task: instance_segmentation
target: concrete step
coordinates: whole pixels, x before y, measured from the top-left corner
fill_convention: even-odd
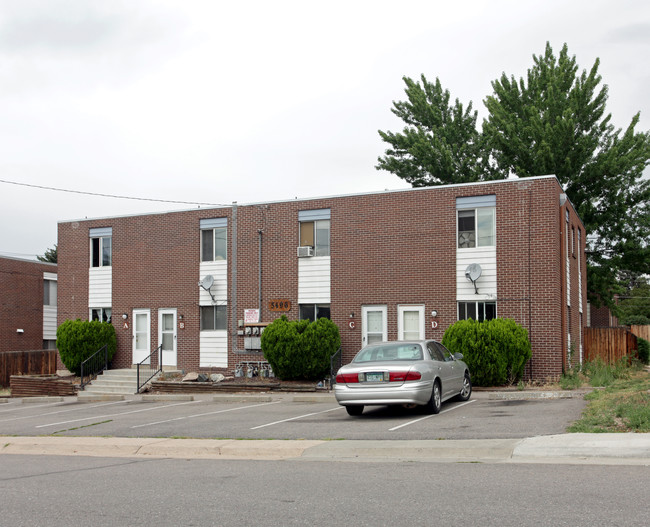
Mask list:
[[[118,369],[114,370],[106,370],[88,385],[85,388],[82,393],[87,397],[91,395],[131,395],[136,393],[137,383],[137,370],[133,369]]]

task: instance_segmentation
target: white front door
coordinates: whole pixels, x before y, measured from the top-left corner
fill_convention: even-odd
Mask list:
[[[370,344],[387,340],[387,307],[385,306],[362,306],[362,347]]]
[[[177,366],[177,336],[176,309],[160,309],[158,325],[159,330],[158,339],[159,346],[162,346],[162,362],[163,366]]]
[[[133,356],[133,364],[137,364],[150,357],[150,311],[147,309],[139,309],[133,311],[133,320],[132,324],[133,338],[132,354]],[[149,364],[149,359],[145,364]]]
[[[425,337],[425,324],[424,305],[400,305],[398,308],[398,340],[423,340]]]

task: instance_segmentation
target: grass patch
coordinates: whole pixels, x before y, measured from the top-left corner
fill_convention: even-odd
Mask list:
[[[650,375],[648,371],[617,365],[609,367],[602,365],[589,365],[584,370],[588,374],[589,383],[593,386],[599,385],[604,387],[593,391],[585,396],[588,406],[584,411],[581,419],[575,422],[568,428],[568,432],[604,433],[613,432],[650,432]]]

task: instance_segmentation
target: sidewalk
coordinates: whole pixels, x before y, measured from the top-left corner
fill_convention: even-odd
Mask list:
[[[377,441],[355,440],[333,441],[301,440],[233,440],[97,437],[4,437],[0,446],[0,454],[87,456],[102,457],[261,460],[291,460],[357,462],[462,462],[633,465],[650,466],[650,434],[563,434],[519,439],[463,440],[421,440],[409,441],[381,440]]]

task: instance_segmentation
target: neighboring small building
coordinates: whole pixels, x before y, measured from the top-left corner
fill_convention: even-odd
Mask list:
[[[588,311],[589,315],[588,320],[588,327],[618,327],[619,323],[618,319],[607,306],[603,305],[596,307],[592,304],[588,304]]]
[[[340,328],[344,362],[363,346],[374,341],[416,338],[442,338],[445,330],[459,319],[512,318],[528,330],[534,352],[525,374],[536,379],[558,376],[569,359],[576,361],[582,356],[586,303],[585,229],[554,175],[531,178],[241,205],[155,214],[60,222],[58,228],[59,284],[59,321],[77,318],[113,321],[119,341],[112,367],[130,367],[162,344],[164,365],[177,369],[232,372],[246,362],[261,361],[259,329],[285,313],[290,319],[328,317]]]
[[[57,264],[0,256],[0,352],[51,349],[56,349],[57,309]]]

